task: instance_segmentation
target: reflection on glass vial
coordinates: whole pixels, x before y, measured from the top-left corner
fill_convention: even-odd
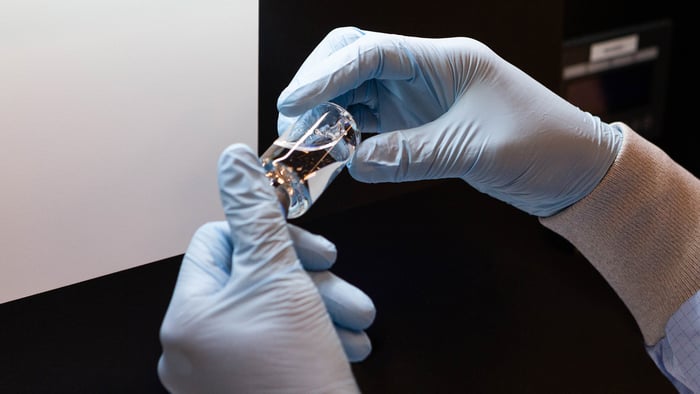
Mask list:
[[[343,108],[333,103],[323,103],[301,115],[288,130],[283,133],[263,154],[260,159],[264,169],[272,184],[277,189],[283,204],[287,209],[287,217],[291,219],[303,215],[351,159],[360,140],[360,134],[351,115]]]

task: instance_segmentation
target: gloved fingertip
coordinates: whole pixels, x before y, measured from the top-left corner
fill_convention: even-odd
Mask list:
[[[408,130],[399,130],[378,134],[365,140],[358,146],[353,159],[348,166],[349,174],[358,181],[369,183],[392,182],[401,182],[437,178],[441,175],[426,172],[431,169],[436,160],[437,150],[434,137],[417,128]]]
[[[231,169],[235,168],[235,164],[244,163],[258,162],[258,156],[252,151],[252,148],[242,143],[234,143],[225,148],[219,157],[218,164],[219,174],[226,173]],[[256,167],[260,167],[258,163]]]
[[[278,117],[277,125],[278,135],[281,135],[287,131],[292,125],[296,119],[296,117],[292,117],[284,115],[280,113]]]
[[[318,256],[320,260],[326,262],[325,269],[330,268],[335,262],[337,258],[337,250],[336,245],[328,240],[324,237],[315,234],[317,241],[316,245],[319,247],[315,251]]]
[[[279,113],[287,117],[292,118],[298,117],[298,116],[311,107],[305,106],[304,93],[293,87],[293,85],[290,85],[280,93],[277,103],[277,109]]]
[[[261,197],[264,193],[270,196],[274,196],[273,189],[269,187],[269,182],[265,176],[263,169],[258,157],[249,146],[241,143],[235,143],[225,148],[221,154],[218,161],[218,183],[223,204],[225,209],[233,201],[238,201],[240,196],[245,196],[257,194]]]
[[[373,323],[376,313],[376,308],[371,298],[361,290],[341,278],[326,270],[327,271],[312,271],[308,272],[309,276],[317,287],[327,309],[333,321],[339,326],[354,330],[362,330],[367,328]]]
[[[354,156],[351,162],[349,162],[347,166],[349,174],[357,181],[368,183],[373,183],[380,182],[383,180],[376,177],[381,173],[377,171],[384,167],[381,163],[381,156],[377,155],[377,147],[376,142],[371,140],[377,136],[375,136],[361,143],[357,148]]]
[[[304,268],[309,271],[321,271],[331,269],[337,258],[337,249],[334,243],[322,236],[311,233],[304,229],[296,226],[292,224],[288,224],[289,231],[297,254]]]
[[[371,354],[372,346],[370,339],[364,331],[354,331],[341,328],[337,328],[336,330],[346,355],[349,362],[359,362],[363,361]]]
[[[272,234],[278,234],[281,241],[286,235],[278,232],[286,223],[278,198],[265,173],[258,156],[246,145],[238,143],[229,146],[220,154],[218,173],[218,180],[220,197],[225,216],[229,224],[233,240],[243,245],[256,246],[250,250],[256,250],[264,246],[260,240],[272,240]]]
[[[373,302],[369,296],[364,295],[364,300],[360,301],[357,301],[358,315],[356,322],[358,328],[365,329],[372,325],[375,319],[376,315],[376,308]]]

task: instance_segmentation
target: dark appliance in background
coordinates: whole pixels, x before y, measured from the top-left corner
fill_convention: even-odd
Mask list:
[[[574,38],[565,41],[562,50],[561,95],[572,103],[608,122],[622,121],[649,140],[657,140],[662,132],[666,101],[666,91],[668,84],[672,24],[670,20],[663,20]]]

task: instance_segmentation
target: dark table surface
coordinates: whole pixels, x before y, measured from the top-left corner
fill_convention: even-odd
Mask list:
[[[370,294],[376,304],[377,318],[368,332],[373,341],[373,352],[367,360],[352,367],[364,393],[675,393],[645,352],[640,332],[631,316],[610,287],[572,246],[539,224],[537,219],[471,189],[461,182],[444,181],[425,184],[411,192],[300,221],[299,225],[330,238],[338,246],[339,256],[333,271]],[[0,305],[0,393],[162,393],[155,367],[160,351],[158,331],[176,279],[181,257],[176,257]]]

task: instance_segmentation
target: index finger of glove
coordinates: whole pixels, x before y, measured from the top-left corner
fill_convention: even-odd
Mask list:
[[[287,228],[287,224],[274,190],[265,174],[258,158],[248,146],[241,144],[233,144],[220,155],[218,179],[222,204],[230,229],[233,248],[231,279],[241,279],[248,278],[252,275],[259,275],[261,280],[274,271],[298,263]]]
[[[337,103],[345,106],[359,101],[353,99],[351,91],[361,86],[365,81],[373,79],[410,79],[415,72],[410,53],[404,46],[404,41],[401,36],[382,33],[362,31],[360,37],[356,31],[345,28],[333,31],[326,39],[332,42],[350,43],[343,46],[324,43],[323,48],[338,48],[324,56],[314,55],[313,59],[305,61],[297,74],[280,95],[278,101],[278,110],[286,116],[296,116],[324,101],[332,101],[342,95],[343,102]],[[348,39],[348,35],[354,35],[354,40]]]
[[[339,277],[328,271],[322,271],[318,272],[308,272],[309,276],[316,286],[331,318],[336,325],[353,330],[363,330],[369,327],[373,323],[376,313],[375,305],[369,296],[358,288]]]
[[[330,269],[335,262],[337,257],[337,250],[335,245],[324,237],[312,233],[300,227],[288,223],[288,229],[296,252],[302,266],[309,271],[318,271]]]
[[[365,31],[355,27],[341,27],[332,30],[322,39],[304,61],[296,74],[299,75],[322,60],[330,56],[335,52],[351,44],[361,37],[367,34]]]

